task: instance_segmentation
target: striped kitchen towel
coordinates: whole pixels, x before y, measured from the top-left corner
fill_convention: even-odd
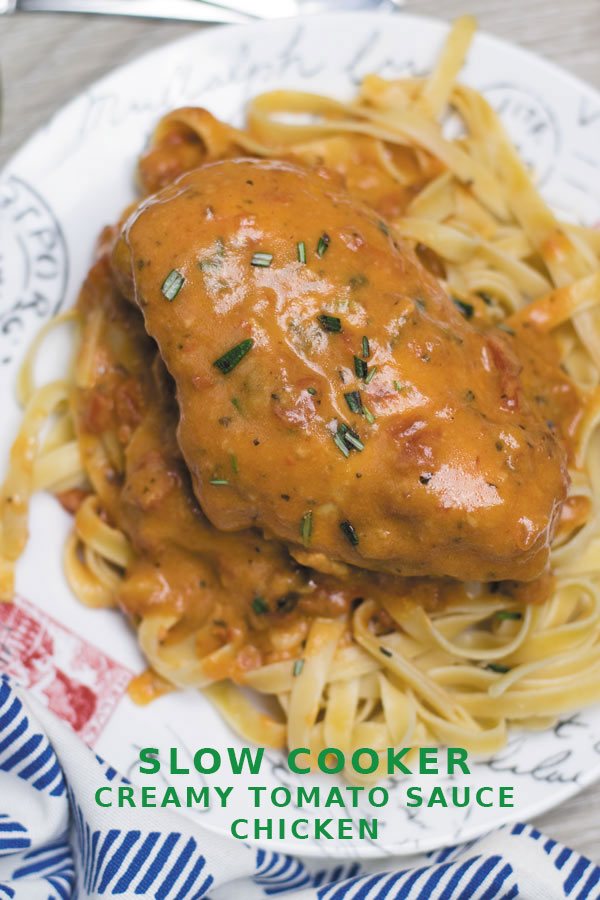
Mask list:
[[[171,809],[101,809],[93,803],[94,790],[103,780],[112,784],[127,780],[96,756],[75,735],[5,676],[0,676],[0,900],[62,900],[118,896],[128,900],[142,896],[165,900],[252,900],[287,893],[296,900],[512,900],[600,900],[600,868],[527,825],[506,826],[468,844],[409,858],[324,865],[249,845],[212,832]]]

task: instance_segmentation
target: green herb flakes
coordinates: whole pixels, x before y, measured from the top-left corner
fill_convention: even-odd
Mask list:
[[[350,450],[346,443],[342,434],[338,431],[333,435],[333,440],[336,445],[345,457],[348,458],[350,453]]]
[[[376,420],[376,418],[374,414],[363,404],[362,409],[365,417],[369,423],[369,424],[373,424]]]
[[[252,601],[252,608],[256,615],[261,615],[269,612],[269,608],[267,602],[260,596],[256,596]]]
[[[300,534],[301,532],[302,541],[305,547],[309,546],[311,540],[312,530],[312,523],[313,515],[311,509],[302,516]]]
[[[360,394],[358,390],[350,392],[344,394],[344,397],[352,413],[362,414],[362,404]]]
[[[257,267],[269,267],[274,259],[273,254],[261,252],[255,252],[251,260],[251,265]]]
[[[359,542],[358,536],[352,524],[347,520],[339,523],[340,529],[346,538],[352,546],[357,546]]]
[[[216,360],[213,365],[220,370],[223,374],[227,374],[234,369],[253,346],[253,339],[249,338],[232,348]]]
[[[509,326],[503,322],[501,322],[496,326],[500,329],[512,336],[515,336],[515,331]]]
[[[496,663],[490,663],[485,666],[486,669],[501,674],[505,674],[509,672],[510,668],[504,665]]]
[[[325,255],[330,243],[330,238],[328,234],[324,233],[319,239],[317,245],[316,252],[318,257],[321,258]]]
[[[474,307],[473,305],[458,298],[453,296],[452,299],[455,305],[464,317],[465,319],[469,320],[473,317],[474,313]]]
[[[179,292],[184,283],[184,276],[174,268],[165,279],[162,284],[161,289],[162,293],[168,301],[173,301]]]
[[[317,317],[318,322],[325,331],[333,333],[337,333],[342,332],[342,326],[340,318],[338,317],[326,314],[322,314]]]
[[[355,372],[358,378],[365,379],[368,373],[368,367],[366,362],[358,356],[353,356]]]

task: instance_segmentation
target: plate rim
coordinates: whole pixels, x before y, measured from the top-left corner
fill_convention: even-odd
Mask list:
[[[368,19],[375,23],[387,20],[394,23],[409,22],[411,27],[421,25],[439,30],[440,36],[447,34],[453,24],[444,19],[412,12],[399,8],[396,12],[355,11],[306,15],[236,24],[206,25],[199,31],[195,31],[144,51],[130,60],[114,67],[100,77],[87,84],[36,128],[29,136],[9,157],[0,169],[0,180],[10,174],[11,168],[39,137],[63,116],[68,114],[85,95],[95,89],[101,88],[108,82],[125,74],[127,70],[164,53],[172,53],[177,47],[206,41],[215,34],[250,32],[287,25],[300,25],[309,21],[326,23],[344,20],[364,21]],[[600,88],[595,87],[576,74],[535,51],[477,27],[472,44],[488,42],[502,52],[516,53],[529,62],[544,68],[555,77],[568,81],[572,87],[592,97],[600,104]]]

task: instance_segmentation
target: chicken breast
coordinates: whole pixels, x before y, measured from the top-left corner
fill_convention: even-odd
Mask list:
[[[200,505],[217,528],[227,531],[256,526],[289,544],[297,558],[309,565],[336,561],[401,575],[449,576],[463,580],[534,579],[548,564],[549,547],[568,485],[565,455],[553,424],[544,420],[523,389],[517,352],[519,337],[466,318],[473,310],[458,307],[408,247],[394,240],[386,224],[324,176],[283,162],[242,159],[220,162],[192,171],[141,204],[124,226],[113,254],[113,268],[125,294],[137,304],[175,382],[180,413],[178,438]]]

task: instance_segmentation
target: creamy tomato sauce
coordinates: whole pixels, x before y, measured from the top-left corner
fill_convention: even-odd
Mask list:
[[[145,324],[175,382],[179,409],[178,439],[202,509],[219,530],[233,531],[253,525],[302,552],[302,561],[316,568],[321,559],[403,576],[449,576],[463,580],[533,579],[547,567],[550,544],[567,491],[566,454],[550,411],[562,422],[577,402],[576,392],[541,340],[487,325],[483,300],[457,306],[409,248],[393,239],[384,221],[321,175],[287,163],[257,160],[229,160],[196,169],[142,204],[124,226],[114,254],[114,271],[123,290],[142,309]],[[310,557],[299,548],[305,516],[311,516]]]

